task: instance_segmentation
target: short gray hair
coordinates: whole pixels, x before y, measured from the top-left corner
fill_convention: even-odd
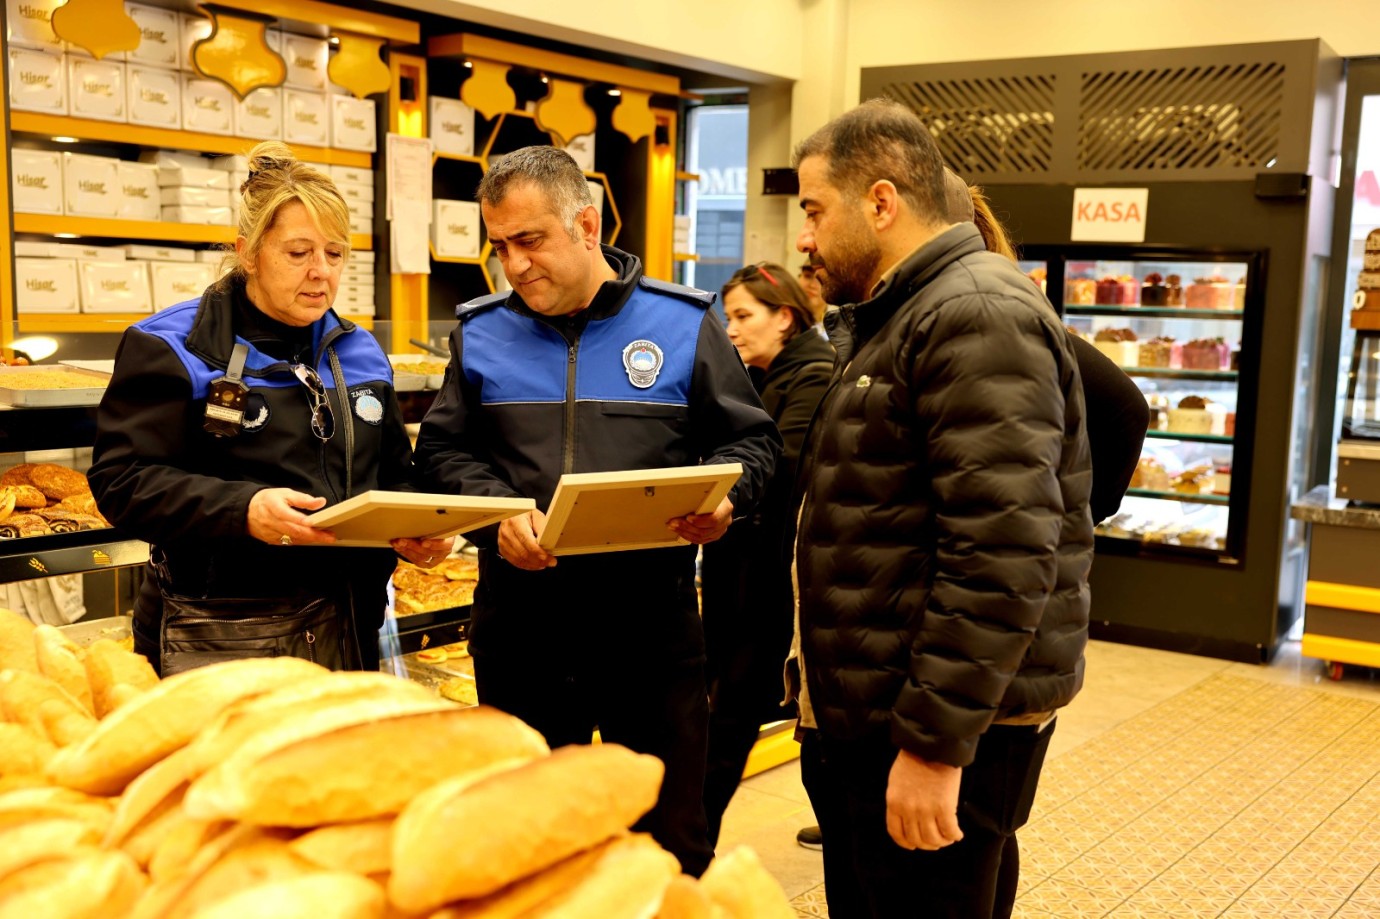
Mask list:
[[[476,196],[480,204],[499,205],[512,188],[532,183],[545,193],[554,213],[574,237],[578,239],[577,219],[585,207],[593,206],[593,199],[584,174],[573,158],[565,150],[552,146],[529,146],[509,153],[491,167],[477,187]]]

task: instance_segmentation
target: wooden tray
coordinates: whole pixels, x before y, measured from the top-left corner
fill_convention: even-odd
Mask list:
[[[393,537],[440,538],[473,530],[534,509],[536,504],[532,499],[465,496],[371,490],[309,516],[306,521],[314,527],[332,530],[338,539],[334,545],[387,547]]]
[[[544,550],[556,556],[688,545],[665,525],[670,518],[713,512],[743,471],[740,463],[564,475],[557,486],[539,543]]]
[[[30,366],[7,366],[0,369],[0,404],[18,407],[65,407],[98,405],[110,378],[107,374],[69,367],[46,365]],[[90,381],[88,385],[44,388],[33,388],[9,385],[6,381],[6,376],[15,381],[17,375],[40,380],[46,375],[60,374],[69,379],[84,378]]]

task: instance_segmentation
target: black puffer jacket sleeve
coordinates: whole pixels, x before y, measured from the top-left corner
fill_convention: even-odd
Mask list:
[[[979,736],[988,728],[1030,644],[1056,581],[1056,555],[1065,508],[1059,473],[1067,420],[1063,384],[1076,378],[1076,367],[1060,367],[1063,342],[1050,340],[1060,329],[1042,321],[1026,304],[999,296],[969,294],[948,300],[924,319],[903,362],[912,368],[911,392],[916,394],[916,450],[924,456],[931,480],[935,553],[931,561],[932,588],[912,647],[908,675],[892,708],[892,742],[926,759],[961,766],[971,761]]]
[[[707,310],[700,329],[692,381],[691,406],[691,427],[698,452],[705,464],[741,462],[744,471],[727,496],[734,506],[734,517],[743,517],[762,498],[781,451],[781,437],[771,418],[765,411],[745,367],[715,314]]]
[[[185,539],[204,541],[247,536],[246,519],[250,500],[264,485],[246,481],[235,481],[194,471],[207,465],[205,457],[197,457],[187,434],[200,429],[204,402],[191,400],[191,383],[180,362],[163,341],[138,329],[126,330],[116,354],[115,369],[98,409],[98,432],[88,477],[102,513],[120,528],[146,541],[166,546]]]

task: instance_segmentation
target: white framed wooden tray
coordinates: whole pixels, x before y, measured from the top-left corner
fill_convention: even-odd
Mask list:
[[[314,527],[332,530],[337,538],[335,545],[386,547],[393,538],[441,538],[470,531],[534,509],[533,499],[468,496],[371,490],[308,516],[306,522]]]
[[[680,516],[713,512],[743,472],[740,463],[562,475],[555,492],[539,542],[542,548],[556,556],[667,547],[689,544],[667,527],[667,521]]]

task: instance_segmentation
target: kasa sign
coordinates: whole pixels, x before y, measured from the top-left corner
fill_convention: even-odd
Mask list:
[[[1116,188],[1077,188],[1074,194],[1071,240],[1089,242],[1144,242],[1148,197],[1148,189]]]

